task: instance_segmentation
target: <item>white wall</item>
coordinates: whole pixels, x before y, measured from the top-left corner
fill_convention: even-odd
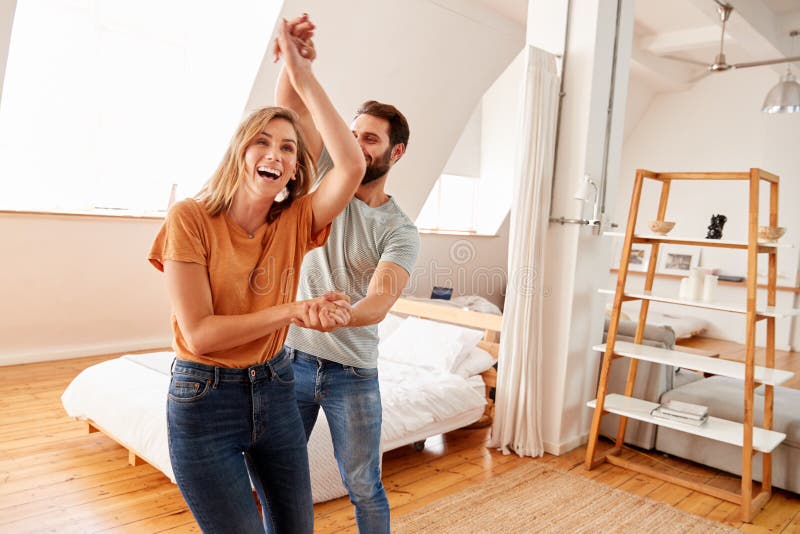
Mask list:
[[[283,17],[309,11],[319,25],[317,73],[337,106],[346,117],[365,99],[374,98],[396,104],[408,116],[412,132],[408,153],[391,174],[389,189],[410,216],[415,216],[444,165],[465,124],[483,94],[524,44],[524,30],[471,2],[414,0],[409,2],[304,2],[289,0],[284,7]],[[147,252],[161,221],[37,215],[0,214],[0,247],[5,251],[0,290],[0,365],[164,346],[170,342],[169,307],[163,286],[163,277],[145,261]],[[268,50],[248,103],[243,109],[271,103],[277,67],[272,64]],[[493,257],[501,240],[475,244],[476,258]],[[0,42],[9,35],[0,23]],[[505,253],[497,253],[498,264],[505,263]],[[360,21],[382,21],[374,25]]]
[[[507,269],[509,226],[509,218],[506,217],[495,236],[463,236],[432,234],[422,234],[420,254],[412,277],[410,291],[417,297],[429,297],[434,285],[453,288],[453,296],[472,295],[482,296],[502,309],[507,281]]]
[[[656,95],[657,91],[644,77],[637,75],[635,71],[631,71],[627,92],[628,97],[626,104],[624,123],[624,130],[623,139],[627,140],[643,118]]]
[[[511,204],[515,166],[518,158],[515,133],[521,120],[520,106],[525,60],[524,55],[521,51],[509,64],[482,98],[481,147],[481,179],[478,189],[479,204],[480,208],[476,224],[478,233],[494,234],[506,218]]]
[[[800,213],[794,208],[800,193],[800,118],[796,114],[768,115],[760,111],[764,96],[778,80],[773,70],[755,68],[710,75],[688,91],[657,94],[624,144],[615,218],[624,228],[636,167],[657,171],[745,171],[752,167],[760,167],[780,176],[779,224],[788,228],[781,242],[800,244]],[[748,201],[746,182],[702,182],[693,184],[676,182],[672,184],[666,219],[677,221],[673,234],[704,237],[711,214],[722,213],[728,217],[723,233],[726,238],[746,240]],[[704,317],[713,323],[706,336],[744,342],[744,320],[735,314],[655,305],[651,308]],[[701,254],[701,265],[720,268],[728,274],[746,275],[746,257],[744,252],[704,247]],[[798,266],[798,248],[781,250],[778,255],[779,285],[795,285]],[[643,194],[637,228],[644,232],[648,221],[655,218],[659,189],[649,182]],[[791,320],[777,320],[776,342],[779,348],[799,347],[798,336],[791,332]],[[722,287],[719,293],[720,298],[744,303],[745,289]],[[768,188],[762,185],[760,224],[768,224]],[[659,280],[656,289],[677,294],[678,282],[673,280]],[[778,305],[793,306],[794,294],[779,291]],[[766,273],[766,258],[761,258],[760,271]],[[757,343],[764,343],[763,328]]]
[[[1,285],[3,295],[0,302],[0,365],[170,346],[169,306],[163,284],[163,276],[145,260],[161,220],[39,215],[0,214],[0,250],[4,251]]]
[[[482,106],[480,103],[473,111],[467,123],[446,163],[442,173],[446,174],[476,178],[480,178],[481,166],[481,138]]]

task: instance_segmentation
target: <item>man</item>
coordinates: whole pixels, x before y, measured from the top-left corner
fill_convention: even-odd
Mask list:
[[[347,327],[326,332],[291,326],[286,344],[294,350],[294,367],[297,398],[307,437],[311,435],[320,407],[324,410],[330,429],[339,470],[354,507],[359,533],[389,532],[389,505],[380,477],[381,406],[377,370],[378,323],[384,318],[407,284],[419,250],[419,239],[416,227],[384,190],[390,170],[405,153],[410,135],[406,118],[393,106],[369,100],[358,109],[351,128],[362,149],[367,165],[365,175],[351,202],[334,221],[328,243],[305,256],[301,271],[298,299],[332,290],[344,291],[352,298],[351,320]],[[323,177],[332,165],[309,113],[295,92],[285,70],[280,75],[276,92],[276,103],[298,112],[304,136],[314,155],[318,155],[319,176]],[[305,15],[290,23],[294,36],[308,41],[308,54],[313,58],[313,44],[309,41],[314,27]]]

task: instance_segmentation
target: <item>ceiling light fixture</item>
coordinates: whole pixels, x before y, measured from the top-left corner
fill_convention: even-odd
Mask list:
[[[763,112],[772,114],[777,113],[791,113],[800,112],[800,86],[792,72],[791,68],[791,64],[787,64],[787,71],[781,78],[779,83],[770,90],[765,99],[762,108]],[[796,30],[789,33],[792,38],[792,56],[794,53],[794,43],[800,31]]]

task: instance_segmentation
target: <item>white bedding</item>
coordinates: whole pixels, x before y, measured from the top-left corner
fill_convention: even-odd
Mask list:
[[[163,472],[174,482],[167,446],[166,423],[166,402],[173,352],[127,355],[85,369],[70,384],[62,395],[63,406],[71,417],[92,421],[123,444],[135,450],[139,456]],[[428,370],[381,359],[378,364],[383,412],[382,442],[380,447],[385,451],[468,425],[481,417],[485,403],[483,382],[479,375],[466,379],[454,374]],[[314,501],[319,502],[346,495],[334,457],[327,421],[321,411],[309,443],[309,453]]]

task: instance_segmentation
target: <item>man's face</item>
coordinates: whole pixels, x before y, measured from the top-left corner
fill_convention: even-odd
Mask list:
[[[367,167],[361,183],[363,185],[385,176],[395,161],[392,156],[392,149],[389,138],[389,122],[381,118],[366,114],[361,114],[351,123],[351,129],[359,144],[364,155]]]

